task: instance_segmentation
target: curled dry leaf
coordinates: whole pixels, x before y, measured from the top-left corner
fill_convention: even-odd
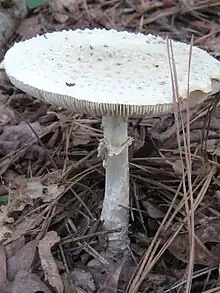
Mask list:
[[[10,184],[11,188],[9,192],[10,200],[8,207],[8,208],[10,212],[17,211],[22,211],[25,207],[27,205],[33,205],[33,200],[39,198],[40,198],[45,202],[50,202],[58,197],[64,190],[64,186],[60,186],[60,187],[55,184],[51,184],[47,186],[42,184],[41,182],[41,178],[39,177],[35,177],[31,179],[24,178],[23,176],[18,176]]]
[[[8,217],[8,211],[7,206],[2,206],[4,205],[0,206],[0,242],[2,242],[6,239],[12,235],[12,227],[11,229],[10,224],[14,222],[14,219],[12,217]]]
[[[11,233],[3,243],[5,245],[20,238],[21,236],[26,234],[32,230],[41,224],[44,219],[41,212],[41,214],[35,214],[28,217],[24,217],[22,221],[14,227],[13,226],[13,230]],[[33,235],[33,231],[32,231],[32,235]]]
[[[6,206],[2,205],[1,207],[0,205],[0,225],[3,224],[10,224],[14,222],[14,219],[12,217],[8,217],[8,206]]]
[[[48,293],[52,293],[52,292],[40,279],[36,274],[32,274],[26,271],[20,271],[16,276],[14,281],[11,293],[34,293],[39,292]]]
[[[36,194],[41,194],[35,180],[29,179],[27,179],[22,176],[18,176],[10,183],[9,196],[8,210],[11,212],[24,210],[25,206],[28,205],[33,205],[33,198],[35,198]]]
[[[42,268],[43,269],[45,278],[53,288],[55,288],[58,293],[63,293],[64,289],[64,286],[60,275],[58,269],[56,262],[52,255],[51,250],[51,249],[55,244],[59,242],[60,238],[55,231],[49,231],[44,237],[44,238],[39,241],[38,250]]]
[[[5,225],[3,225],[0,229],[0,242],[2,242],[12,235],[12,230],[8,227]]]
[[[8,206],[2,206],[4,205],[0,206],[0,224],[11,224],[15,221],[14,220],[12,217],[8,217]]]

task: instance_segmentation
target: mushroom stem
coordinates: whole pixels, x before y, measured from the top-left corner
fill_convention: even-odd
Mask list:
[[[116,232],[108,234],[108,249],[115,252],[125,250],[129,244],[128,230],[129,216],[129,176],[128,153],[128,147],[132,141],[128,136],[128,123],[126,118],[119,116],[104,116],[102,119],[102,124],[104,131],[104,146],[102,154],[106,171],[105,188],[105,194],[101,216],[101,220],[103,220],[105,228],[109,231],[116,229],[120,229],[120,232]]]

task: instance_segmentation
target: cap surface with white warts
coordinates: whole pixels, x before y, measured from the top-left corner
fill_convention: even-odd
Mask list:
[[[167,49],[167,41],[157,36],[114,31],[116,30],[95,29],[91,30],[73,30],[50,33],[17,43],[6,53],[4,61],[5,70],[12,83],[23,91],[33,96],[56,106],[61,106],[70,110],[95,115],[113,115],[133,116],[154,115],[172,111],[172,91],[170,70]],[[192,53],[189,89],[190,93],[189,102],[192,107],[220,90],[220,62],[201,49],[193,46]],[[184,43],[172,42],[176,67],[179,93],[182,103],[186,100],[187,92],[188,64],[190,47]]]

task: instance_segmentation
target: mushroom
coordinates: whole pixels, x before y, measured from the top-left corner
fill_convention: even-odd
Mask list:
[[[111,251],[123,251],[129,244],[128,230],[129,218],[129,176],[128,147],[132,142],[132,138],[128,137],[128,118],[165,114],[173,111],[172,104],[172,90],[169,63],[167,52],[167,41],[158,36],[131,33],[123,31],[100,29],[78,29],[49,33],[14,44],[5,55],[4,64],[7,75],[13,84],[26,93],[56,106],[61,106],[70,110],[95,116],[96,115],[102,116],[102,123],[104,131],[104,138],[99,142],[98,153],[103,159],[105,170],[105,193],[101,217],[107,230],[119,229],[120,231],[108,234],[108,246]],[[190,107],[200,103],[220,90],[220,63],[205,51],[193,46],[192,53],[191,68],[189,90],[189,103]],[[188,73],[189,45],[173,41],[173,45],[180,97],[183,109],[186,101],[188,92],[187,83]]]

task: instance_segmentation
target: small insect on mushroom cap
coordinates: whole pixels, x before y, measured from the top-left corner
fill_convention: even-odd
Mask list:
[[[17,43],[6,53],[4,61],[5,69],[12,83],[23,91],[46,102],[75,111],[95,115],[118,114],[128,116],[154,115],[172,111],[172,92],[171,79],[166,40],[158,36],[131,33],[123,31],[101,29],[83,30],[79,29],[50,33]],[[204,51],[194,46],[192,52],[189,90],[190,90],[189,102],[191,106],[201,102],[211,95],[220,90],[220,62]],[[187,96],[188,65],[190,46],[179,42],[172,42],[175,60],[175,65],[177,74],[179,94],[183,104]]]

